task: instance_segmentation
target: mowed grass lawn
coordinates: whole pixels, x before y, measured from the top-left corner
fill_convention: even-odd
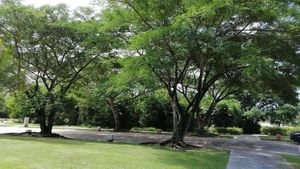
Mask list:
[[[173,150],[152,146],[147,146],[124,144],[116,144],[82,141],[65,139],[43,138],[24,137],[12,136],[6,136],[2,135],[0,138],[0,169],[225,169],[229,156],[229,152],[216,150],[204,149],[188,151],[183,151]]]
[[[295,156],[287,155],[283,155],[284,158],[296,169],[300,169],[300,156]]]

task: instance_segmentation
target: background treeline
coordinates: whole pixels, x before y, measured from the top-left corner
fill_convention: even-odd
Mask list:
[[[208,132],[209,127],[225,128],[232,127],[242,128],[244,133],[260,133],[261,129],[260,122],[269,122],[275,125],[287,125],[291,126],[299,124],[299,107],[284,103],[273,98],[260,98],[256,103],[253,99],[252,105],[243,105],[234,94],[231,98],[221,101],[215,108],[210,119],[205,126],[201,128],[203,124],[197,115],[190,131],[199,132]],[[157,91],[146,93],[132,100],[127,100],[119,104],[115,104],[115,109],[120,113],[119,117],[120,121],[120,129],[124,130],[128,130],[134,127],[153,127],[167,131],[172,131],[172,110],[166,92],[158,89]],[[112,112],[107,104],[94,93],[87,97],[81,98],[73,94],[64,99],[61,104],[62,110],[56,117],[54,121],[54,125],[71,125],[95,126],[100,126],[106,128],[113,128],[116,126]],[[29,116],[32,123],[37,123],[37,119],[33,111],[30,107],[30,103],[22,93],[13,93],[6,96],[1,107],[1,118],[7,118],[22,119]],[[244,93],[241,97],[247,96],[250,101],[250,96]],[[229,132],[226,129],[223,133]],[[204,111],[208,107],[203,107]],[[201,131],[204,127],[206,131]],[[207,102],[211,99],[208,97]],[[220,134],[223,131],[218,131]]]
[[[209,127],[241,127],[245,133],[260,133],[260,122],[267,122],[278,125],[297,125],[299,121],[299,103],[297,91],[300,85],[299,26],[299,2],[291,0],[286,2],[264,1],[260,3],[249,1],[227,1],[221,2],[170,0],[161,1],[153,0],[147,2],[135,0],[124,1],[112,0],[107,2],[107,6],[101,12],[85,7],[70,11],[66,5],[34,7],[22,5],[19,0],[1,0],[0,5],[0,96],[0,117],[21,119],[26,116],[30,117],[31,121],[40,125],[42,134],[51,134],[53,125],[79,125],[108,127],[117,130],[128,130],[134,127],[153,127],[167,131],[173,131],[173,142],[177,143],[183,141],[186,131],[193,131],[200,134],[207,132]]]

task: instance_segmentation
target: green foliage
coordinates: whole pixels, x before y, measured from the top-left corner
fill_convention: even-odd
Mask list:
[[[114,126],[114,121],[112,113],[108,110],[105,106],[101,108],[101,107],[98,108],[90,107],[87,106],[81,110],[79,117],[79,121],[78,123],[83,125],[90,126],[100,126],[104,128],[113,128]]]
[[[160,129],[158,129],[154,127],[144,127],[142,128],[138,127],[134,127],[130,129],[130,132],[157,132],[162,130]]]
[[[105,104],[102,99],[95,94],[94,89],[85,90],[87,89],[80,87],[82,88],[77,88],[72,94],[71,92],[71,97],[75,98],[79,112],[78,123],[84,125],[91,126],[95,126],[108,127],[110,128],[114,126],[114,122],[112,114],[109,110],[109,109]]]
[[[71,125],[73,126],[78,125],[79,121],[79,112],[78,103],[75,99],[71,97],[66,97],[68,98],[63,98],[61,101],[61,106],[60,110],[61,110],[55,118],[54,123],[56,125]]]
[[[9,95],[5,97],[5,106],[8,113],[11,118],[15,118],[22,119],[25,117],[28,117],[35,118],[33,106],[30,101],[30,100],[27,99],[26,95],[21,92],[15,92],[17,93],[12,93]]]
[[[51,133],[54,118],[57,113],[61,112],[63,100],[71,89],[75,86],[75,84],[80,77],[82,71],[99,58],[109,56],[112,49],[112,39],[109,35],[99,31],[99,24],[95,21],[75,21],[70,18],[67,6],[62,4],[55,6],[44,6],[40,8],[35,8],[31,6],[26,6],[16,1],[4,1],[0,6],[0,14],[1,18],[0,25],[0,35],[5,45],[11,49],[13,58],[16,62],[17,67],[16,74],[21,75],[19,79],[15,79],[15,84],[18,90],[23,91],[31,102],[32,110],[33,108],[41,125],[42,133]]]
[[[251,110],[244,112],[243,117],[243,119],[240,125],[243,129],[244,133],[249,134],[256,134],[260,133],[260,129],[261,127],[259,123],[261,121],[263,121],[267,119],[266,113],[262,111],[258,108],[257,107],[253,107]]]
[[[9,115],[6,109],[5,104],[4,94],[0,91],[0,118],[8,118],[9,116]]]
[[[10,84],[13,79],[13,71],[12,71],[14,67],[13,62],[13,60],[11,52],[9,49],[4,47],[3,44],[2,40],[0,38],[0,89],[1,91],[3,87],[9,87]],[[9,76],[10,73],[10,78]]]
[[[266,126],[261,128],[261,132],[262,134],[271,135],[275,136],[276,134],[287,135],[288,135],[290,128],[277,126],[269,126],[271,127]]]
[[[283,2],[263,0],[259,3],[252,1],[221,1],[167,0],[163,1],[151,0],[147,1],[133,0],[125,1],[111,0],[106,15],[113,21],[108,23],[112,31],[119,31],[128,43],[130,50],[138,51],[141,56],[169,93],[174,109],[179,116],[173,119],[183,120],[175,123],[187,126],[188,120],[182,119],[180,117],[193,117],[202,106],[202,98],[207,95],[209,88],[223,80],[236,81],[246,86],[250,81],[253,88],[257,87],[263,91],[274,91],[281,97],[292,102],[296,100],[295,90],[300,68],[299,64],[298,42],[292,35],[298,33],[294,26],[298,25],[298,19],[282,19],[292,17],[297,17],[298,4],[293,6],[294,1]],[[245,113],[245,118],[255,124],[263,118],[257,111],[253,110]],[[278,86],[275,82],[281,82]],[[292,68],[286,65],[293,65]],[[253,81],[258,82],[253,85]]]
[[[245,118],[253,121],[254,122],[258,122],[262,120],[265,120],[266,118],[266,113],[262,111],[258,108],[257,107],[253,107],[250,111],[246,111],[244,114],[244,116]]]
[[[215,127],[213,128],[209,128],[209,131],[214,133],[223,134],[228,134],[239,135],[243,134],[243,130],[242,128],[230,127]]]
[[[220,102],[216,107],[213,113],[212,118],[212,124],[213,124],[217,127],[231,127],[238,126],[242,120],[242,112],[240,108],[240,104],[237,100],[233,100],[233,99],[231,100],[225,100]]]
[[[162,93],[159,95],[149,95],[141,99],[140,100],[135,107],[135,110],[140,113],[140,118],[139,122],[142,127],[153,127],[168,131],[172,130],[172,109],[167,98],[166,94],[163,94],[165,92],[161,91],[156,92],[158,93]]]
[[[263,0],[259,1],[215,0],[210,1],[188,0],[108,0],[107,9],[98,14],[93,9],[81,7],[71,12],[65,4],[53,6],[46,5],[38,8],[23,5],[19,0],[1,0],[0,7],[0,88],[2,98],[5,98],[5,110],[0,99],[0,112],[4,117],[7,110],[11,117],[37,116],[51,126],[51,118],[58,124],[83,124],[110,127],[120,119],[121,126],[128,129],[133,126],[152,127],[170,131],[173,121],[177,131],[188,131],[190,121],[199,114],[206,126],[214,125],[224,127],[235,126],[242,127],[245,133],[254,133],[259,131],[259,121],[269,120],[277,124],[296,124],[296,118],[299,111],[293,106],[298,102],[296,91],[300,84],[299,30],[299,2],[294,0],[280,1]],[[220,101],[234,94],[239,101],[231,99]],[[244,90],[240,95],[233,93],[240,90]],[[9,92],[6,97],[2,91]],[[170,112],[174,112],[172,120]]]
[[[288,104],[285,104],[279,107],[269,115],[270,117],[270,122],[274,124],[281,125],[281,124],[288,125],[292,125],[296,124],[296,119],[299,114],[300,110],[296,107],[292,105]]]

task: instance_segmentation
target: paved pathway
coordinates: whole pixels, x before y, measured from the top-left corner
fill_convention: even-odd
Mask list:
[[[278,154],[300,155],[299,146],[294,144],[284,142],[266,141],[261,141],[258,136],[243,135],[235,138],[236,139],[216,138],[206,138],[190,136],[187,136],[185,140],[187,142],[196,145],[211,148],[219,148],[231,151],[228,165],[226,169],[292,169]],[[114,142],[131,143],[142,143],[157,142],[166,140],[170,138],[170,135],[165,135],[133,133],[111,132],[99,132],[91,130],[62,129],[54,129],[53,132],[57,133],[69,138],[78,139],[100,141],[106,141],[112,137],[114,138]],[[25,132],[26,128],[8,127],[0,127],[0,133],[20,133]],[[39,132],[39,129],[35,128],[32,128],[32,131]]]
[[[227,169],[292,169],[292,168],[285,160],[275,153],[279,149],[275,149],[275,152],[269,151],[269,149],[264,148],[269,146],[261,146],[261,148],[256,148],[252,149],[240,147],[236,147],[231,149],[230,158],[227,167]],[[234,139],[239,141],[240,142],[246,141],[249,142],[253,142],[254,144],[259,146],[264,144],[265,141],[260,141],[259,137],[257,136],[240,136]],[[258,144],[258,143],[262,143],[263,144]]]

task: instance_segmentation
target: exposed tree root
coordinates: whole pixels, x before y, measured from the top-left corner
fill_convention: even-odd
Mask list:
[[[34,136],[41,137],[45,137],[60,138],[67,138],[63,136],[58,134],[53,133],[49,134],[35,133],[31,135]]]
[[[145,142],[139,143],[142,145],[152,145],[159,144],[159,142],[155,141],[151,142]]]
[[[146,142],[139,143],[141,144],[144,145],[153,145],[157,144],[161,146],[165,146],[180,150],[184,150],[195,149],[203,148],[203,146],[190,144],[185,142],[181,141],[176,144],[174,143],[173,139],[169,139],[161,142],[154,141]]]

